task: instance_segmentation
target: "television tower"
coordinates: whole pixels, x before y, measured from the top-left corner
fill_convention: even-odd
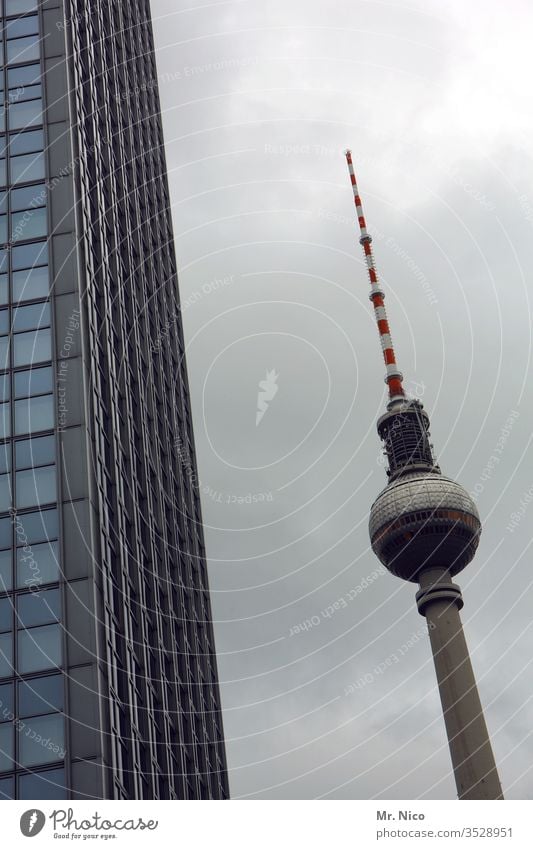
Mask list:
[[[388,459],[388,484],[373,503],[370,514],[369,531],[373,551],[392,574],[420,585],[416,598],[418,611],[427,621],[457,789],[459,799],[476,800],[504,799],[459,614],[463,604],[461,589],[451,579],[467,566],[475,554],[481,531],[480,518],[475,504],[463,487],[443,475],[434,458],[429,438],[429,418],[420,401],[407,398],[402,383],[403,377],[397,366],[384,303],[384,293],[379,284],[372,251],[372,237],[368,234],[352,162],[351,150],[346,153],[360,230],[360,242],[363,247],[371,284],[370,298],[373,304],[385,362],[389,399],[386,412],[378,419],[377,428]]]

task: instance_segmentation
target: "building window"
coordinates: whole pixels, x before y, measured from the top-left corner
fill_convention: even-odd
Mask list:
[[[55,769],[43,771],[36,773],[28,773],[20,775],[18,781],[18,798],[22,800],[32,800],[36,799],[49,800],[59,800],[67,798],[67,793],[65,787],[65,769]]]
[[[54,427],[54,414],[53,395],[46,395],[15,402],[15,434],[20,435],[28,433],[53,429]]]
[[[15,443],[15,465],[17,470],[36,468],[49,465],[55,463],[55,440],[54,436],[46,436],[20,441]]]
[[[8,771],[13,768],[14,748],[14,737],[13,733],[14,727],[11,723],[0,724],[0,772]]]
[[[63,711],[64,705],[64,684],[62,675],[56,675],[48,676],[20,681],[18,685],[18,704],[20,717],[37,716],[37,715]]]
[[[0,375],[0,401],[3,402],[9,401],[10,397],[10,384],[9,375]]]
[[[25,332],[14,335],[14,352],[13,363],[15,367],[34,364],[51,360],[51,330],[47,328],[29,332]]]
[[[7,22],[5,28],[6,35],[8,40],[11,40],[32,35],[36,35],[39,31],[37,15],[34,15]]]
[[[41,543],[55,540],[58,536],[58,516],[57,509],[49,509],[47,510],[33,512],[17,516],[15,530],[16,541],[17,545]]]
[[[58,582],[60,575],[59,567],[58,526],[57,509],[51,509],[17,516],[15,527],[15,541],[17,548],[17,587],[33,587]],[[11,580],[7,562],[5,568],[7,579]]]
[[[7,230],[7,192],[3,191],[5,192],[0,193],[0,243],[5,243],[8,241]]]
[[[20,306],[13,311],[12,329],[14,333],[47,327],[51,325],[50,314],[50,304],[48,302],[24,306]],[[0,333],[1,331],[1,311],[0,313]]]
[[[24,551],[26,546],[22,546],[17,549],[17,586],[21,587],[28,586],[38,586],[58,582],[60,577],[59,560],[59,552],[58,541],[36,545],[31,545],[31,555]]]
[[[0,779],[0,800],[5,799],[14,799],[14,777],[9,777]]]
[[[11,598],[2,598],[0,601],[0,633],[10,632],[12,629],[12,617],[13,603]]]
[[[47,211],[46,207],[47,193],[44,183],[35,185],[11,189],[9,197],[11,208],[10,241],[15,242],[24,241],[44,236],[47,231]],[[6,229],[6,220],[8,196],[5,191],[0,194],[0,242],[6,242],[8,237]],[[33,104],[14,104],[12,109],[19,106],[25,108]]]
[[[32,207],[25,210],[18,211],[11,214],[11,242],[15,242],[37,238],[47,234],[47,211],[45,207]]]
[[[37,130],[27,131],[13,134],[9,138],[9,154],[11,159],[23,155],[39,152],[44,150],[44,131],[41,129]],[[15,73],[19,73],[25,69],[17,69],[9,72],[10,74]],[[32,68],[38,69],[38,66],[32,66]]]
[[[7,270],[8,268],[7,253],[5,249],[0,249],[0,303],[3,304],[7,303],[9,299],[8,288],[8,277]]]
[[[40,39],[38,34],[20,38],[9,38],[9,24],[7,30],[8,36],[6,58],[8,65],[37,61],[40,57]],[[20,26],[19,22],[15,23]]]
[[[32,592],[20,595],[17,600],[17,613],[18,627],[30,628],[33,627],[59,621],[60,617],[60,590],[56,588],[37,592]],[[10,598],[6,600],[10,602],[10,607],[12,606]]]
[[[12,587],[12,551],[10,549],[0,551],[0,592],[9,591]]]
[[[0,722],[10,721],[13,717],[14,697],[13,688],[13,684],[7,684],[0,686]]]
[[[5,518],[0,520],[0,550],[6,548],[11,547],[12,543],[11,534],[11,518]]]
[[[10,508],[12,504],[12,495],[11,474],[5,474],[0,476],[0,511],[7,512]]]
[[[54,465],[41,468],[33,468],[16,473],[16,506],[20,509],[52,503],[56,501],[56,467]]]
[[[34,672],[60,666],[61,662],[61,635],[59,623],[40,627],[36,627],[29,630],[19,630],[18,635],[18,670],[21,674]]]
[[[24,245],[14,247],[12,251],[12,266],[14,271],[27,269],[48,264],[48,247],[46,242],[35,242],[35,243]]]
[[[12,277],[12,298],[15,303],[47,296],[49,291],[48,260],[48,248],[46,242],[38,242],[30,244],[14,246],[11,251],[13,272]]]
[[[8,16],[24,14],[37,11],[37,0],[5,0],[5,14]]]
[[[18,129],[23,129],[39,125],[43,123],[42,106],[42,99],[11,104],[9,110],[9,125],[11,130]]]
[[[43,367],[15,373],[14,378],[14,397],[17,399],[51,393],[53,389],[53,375],[51,367]]]
[[[6,404],[0,404],[0,439],[10,438],[11,433],[10,406],[8,403]]]
[[[58,580],[57,549],[58,525],[57,508],[28,513],[18,514],[14,521],[9,517],[0,519],[0,592],[12,589],[12,550],[14,543],[19,550],[19,567],[21,579],[17,585],[22,587],[32,584],[50,583]],[[33,580],[25,581],[30,573]]]
[[[64,719],[59,713],[50,715],[38,717],[25,720],[18,733],[18,759],[21,766],[29,767],[45,764],[64,759],[65,754],[64,747]]]
[[[19,761],[22,766],[40,765],[63,759],[65,755],[64,746],[64,722],[62,714],[64,705],[63,680],[62,675],[54,675],[41,678],[37,678],[18,682],[19,716],[24,719],[19,736]]]
[[[47,191],[43,183],[35,186],[29,186],[13,189],[11,190],[10,194],[11,208],[13,212],[40,208],[46,206]]]
[[[43,266],[18,272],[13,271],[12,280],[12,298],[14,303],[45,297],[49,294],[49,274],[47,266]]]
[[[44,159],[44,153],[42,151],[20,156],[12,156],[10,160],[10,179],[12,184],[16,184],[44,179],[45,172]],[[0,179],[1,177],[1,159],[0,161]]]
[[[0,634],[0,678],[11,676],[13,672],[13,642],[12,633],[7,633],[5,634]]]

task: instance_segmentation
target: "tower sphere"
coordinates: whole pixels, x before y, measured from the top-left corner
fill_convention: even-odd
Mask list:
[[[464,569],[472,559],[477,548],[481,531],[481,523],[475,503],[465,489],[458,483],[438,473],[407,472],[389,484],[378,496],[371,508],[369,530],[372,548],[382,563],[395,575],[406,580],[416,582],[421,569],[445,566],[453,576]]]

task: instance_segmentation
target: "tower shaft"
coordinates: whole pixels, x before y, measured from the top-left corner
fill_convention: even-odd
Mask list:
[[[489,800],[504,799],[499,778],[459,612],[463,604],[460,588],[452,583],[447,570],[423,570],[419,577],[421,589],[417,595],[419,612],[426,617],[451,757],[459,800]]]

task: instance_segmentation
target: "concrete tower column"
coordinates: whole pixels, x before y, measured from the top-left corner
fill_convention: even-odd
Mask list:
[[[423,570],[418,577],[420,588],[416,596],[419,612],[426,617],[431,644],[459,800],[490,800],[503,799],[501,787],[470,659],[459,612],[463,605],[461,589],[452,582],[447,569],[432,568]]]

